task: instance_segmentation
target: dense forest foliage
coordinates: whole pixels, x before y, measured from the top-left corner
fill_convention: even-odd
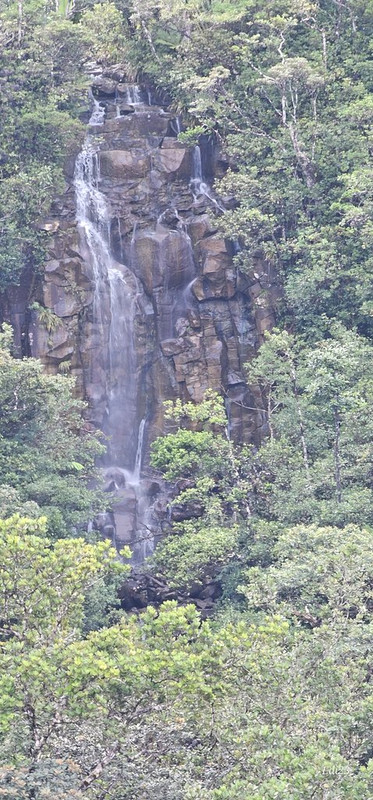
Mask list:
[[[154,443],[152,464],[167,480],[184,485],[174,504],[195,506],[195,517],[173,526],[147,568],[184,594],[213,579],[221,590],[212,619],[202,621],[194,606],[167,602],[136,617],[122,612],[114,592],[129,572],[109,546],[84,533],[84,522],[103,506],[99,492],[88,489],[102,442],[84,425],[83,404],[74,399],[71,378],[46,376],[37,360],[13,358],[11,332],[5,328],[0,341],[0,797],[9,800],[62,800],[85,797],[98,800],[370,800],[373,795],[373,711],[372,364],[373,176],[372,167],[373,2],[366,0],[125,0],[100,4],[88,1],[0,0],[0,288],[17,283],[24,269],[42,270],[48,235],[39,223],[63,181],[63,166],[83,132],[80,116],[86,105],[89,65],[123,63],[128,73],[158,90],[184,119],[183,140],[193,144],[202,136],[214,138],[228,167],[216,190],[232,200],[218,222],[224,234],[237,242],[236,267],[251,275],[259,261],[276,274],[280,286],[276,325],[247,369],[247,381],[262,388],[269,434],[259,449],[230,442],[223,399],[211,391],[200,406],[178,402],[166,409],[174,431]]]

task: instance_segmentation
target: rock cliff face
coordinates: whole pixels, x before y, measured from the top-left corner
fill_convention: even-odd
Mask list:
[[[146,91],[128,84],[115,72],[95,81],[92,99],[92,114],[82,150],[67,175],[67,187],[44,226],[53,236],[41,288],[36,298],[41,308],[32,311],[28,332],[31,353],[42,360],[48,371],[66,370],[77,379],[77,391],[89,401],[89,421],[111,437],[105,464],[107,488],[117,492],[115,520],[108,514],[100,521],[106,533],[113,531],[119,544],[137,537],[139,558],[149,552],[154,529],[165,505],[160,484],[152,479],[148,468],[150,444],[165,428],[163,402],[178,397],[200,401],[208,387],[225,393],[231,438],[237,441],[259,441],[264,423],[260,398],[246,384],[242,366],[253,356],[265,331],[273,325],[272,306],[276,291],[272,276],[261,262],[253,275],[239,275],[233,263],[234,245],[217,234],[217,218],[224,210],[212,189],[214,174],[222,169],[214,147],[190,148],[177,141],[179,122],[173,113],[154,104]]]

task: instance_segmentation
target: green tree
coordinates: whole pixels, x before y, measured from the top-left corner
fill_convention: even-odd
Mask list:
[[[4,797],[42,800],[50,788],[57,797],[124,798],[161,798],[171,792],[180,797],[222,800],[233,798],[324,800],[326,791],[345,800],[368,800],[372,792],[371,673],[371,579],[372,559],[370,535],[354,527],[342,531],[335,529],[300,528],[283,533],[275,550],[276,562],[269,570],[248,570],[242,590],[248,600],[248,613],[232,614],[227,610],[215,624],[202,623],[193,607],[167,603],[157,611],[152,608],[85,637],[82,632],[84,592],[106,574],[122,569],[108,542],[91,546],[78,539],[50,544],[41,522],[15,518],[1,524],[0,537],[1,574],[0,745],[3,765],[0,786]]]
[[[268,335],[256,358],[248,368],[249,381],[258,381],[267,398],[269,441],[263,445],[258,454],[259,471],[263,476],[258,497],[260,511],[272,514],[287,523],[313,519],[332,524],[345,524],[349,522],[370,522],[371,416],[370,410],[371,382],[369,372],[371,348],[363,338],[336,323],[330,326],[329,336],[310,347],[297,341],[285,331],[276,330]]]
[[[74,381],[64,376],[49,376],[44,373],[41,363],[34,359],[15,359],[11,354],[11,331],[8,326],[0,336],[0,446],[1,458],[0,477],[1,483],[10,486],[16,493],[14,511],[23,503],[32,501],[47,518],[49,533],[54,536],[62,536],[75,531],[101,507],[103,502],[100,493],[88,488],[87,483],[95,474],[95,457],[104,450],[98,436],[87,430],[83,416],[84,404],[73,396]]]
[[[369,240],[359,234],[363,221],[347,222],[345,185],[350,173],[369,170],[370,148],[369,120],[371,111],[370,95],[371,75],[367,54],[373,22],[372,3],[355,3],[282,0],[278,2],[222,3],[218,0],[192,3],[125,3],[125,18],[130,21],[132,61],[170,94],[194,130],[214,131],[223,145],[225,156],[231,168],[221,183],[221,192],[235,196],[236,206],[221,219],[222,230],[242,243],[237,262],[253,278],[259,257],[283,284],[287,313],[311,330],[322,313],[359,326],[363,332],[370,331],[370,290],[371,256]],[[361,201],[357,196],[351,200],[355,208]]]
[[[92,50],[99,63],[105,65],[119,61],[126,62],[130,44],[128,37],[129,32],[124,23],[123,17],[114,3],[107,2],[105,3],[96,3],[82,14],[79,27],[89,36]]]
[[[3,766],[0,781],[3,797],[46,798],[48,786],[60,796],[97,797],[121,790],[124,775],[127,771],[128,791],[135,791],[142,778],[132,774],[132,762],[140,757],[145,736],[149,736],[153,725],[165,724],[168,729],[190,697],[198,696],[207,703],[211,694],[209,674],[212,662],[212,638],[207,625],[201,630],[198,616],[192,607],[181,609],[169,602],[158,612],[150,608],[143,614],[140,623],[133,617],[82,638],[84,594],[106,574],[126,571],[108,542],[91,545],[80,539],[59,541],[52,546],[45,534],[45,522],[14,517],[0,524],[0,554],[2,567],[0,579],[1,629],[0,679],[1,683],[0,722],[0,747]]]
[[[46,252],[47,236],[37,228],[41,218],[49,211],[51,203],[63,186],[63,166],[68,155],[74,152],[84,129],[78,119],[83,93],[87,87],[87,80],[83,75],[90,41],[82,27],[55,14],[55,5],[33,0],[18,0],[18,2],[0,3],[0,23],[1,37],[0,68],[2,75],[2,100],[0,110],[0,179],[1,183],[0,204],[0,291],[19,281],[23,269],[36,270],[41,269]]]
[[[371,533],[352,525],[344,529],[332,528],[319,528],[315,526],[298,526],[281,534],[273,549],[274,563],[266,570],[256,567],[250,568],[247,573],[247,587],[243,590],[250,604],[272,613],[282,613],[298,624],[313,628],[325,624],[332,624],[335,619],[343,620],[354,619],[363,624],[371,615],[371,575],[373,567]]]
[[[198,405],[178,401],[168,404],[166,416],[180,425],[175,432],[159,438],[154,442],[152,450],[152,465],[161,470],[167,480],[176,481],[179,490],[170,507],[170,514],[173,521],[171,532],[158,546],[154,559],[156,566],[170,581],[172,585],[187,585],[191,582],[202,581],[219,573],[222,566],[236,554],[241,521],[250,517],[251,512],[248,497],[247,471],[243,461],[239,459],[227,435],[227,422],[223,399],[215,392],[211,391],[206,393],[204,401]],[[183,426],[192,424],[200,430],[191,430]]]

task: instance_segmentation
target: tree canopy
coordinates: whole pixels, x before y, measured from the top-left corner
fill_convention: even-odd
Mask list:
[[[373,607],[372,470],[372,118],[372,61],[373,3],[369,0],[125,0],[97,3],[92,0],[0,0],[0,292],[19,282],[24,270],[42,271],[48,239],[39,223],[64,185],[64,165],[79,145],[90,69],[120,63],[129,74],[160,92],[184,121],[180,140],[193,145],[203,136],[213,140],[225,169],[214,189],[231,200],[213,224],[236,245],[235,266],[254,282],[257,268],[277,282],[276,324],[246,368],[247,382],[261,391],[265,432],[260,447],[232,442],[223,397],[209,390],[200,406],[179,400],[166,408],[170,431],[152,445],[152,468],[173,486],[167,530],[145,570],[182,598],[127,615],[116,592],[128,575],[129,550],[118,555],[108,542],[98,542],[86,523],[107,503],[91,483],[98,480],[94,462],[104,446],[84,420],[84,403],[76,399],[70,377],[46,375],[37,359],[13,357],[11,332],[5,325],[0,342],[0,797],[9,800],[371,800],[373,795],[372,682]],[[187,598],[214,583],[217,599],[211,619],[203,619]]]
[[[43,513],[47,518],[49,535],[58,537],[78,532],[79,526],[87,523],[102,505],[99,492],[88,488],[89,480],[96,474],[94,458],[104,450],[99,435],[90,431],[82,415],[84,404],[73,396],[74,380],[63,375],[51,376],[45,374],[40,362],[31,358],[18,359],[13,357],[11,351],[11,330],[7,328],[0,339],[0,517],[23,511],[35,517]]]

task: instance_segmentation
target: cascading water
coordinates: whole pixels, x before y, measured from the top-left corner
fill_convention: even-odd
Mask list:
[[[193,153],[193,173],[194,171],[193,178],[202,181],[202,162],[201,149],[199,145],[195,145]]]
[[[89,126],[99,125],[103,125],[105,118],[105,109],[103,105],[96,100],[91,89],[89,91],[89,98],[92,104],[92,112],[89,121]]]
[[[134,84],[135,85],[128,85],[126,93],[126,101],[128,105],[139,105],[143,103],[140,87]]]
[[[205,182],[203,174],[201,149],[199,145],[196,145],[193,150],[193,169],[190,184],[195,200],[202,195],[206,197],[217,209],[223,213],[225,213],[225,208],[219,204],[218,200],[212,195],[211,190],[207,183]]]
[[[122,116],[122,114],[128,113],[128,106],[134,107],[131,110],[141,110],[141,107],[151,106],[152,100],[150,91],[142,90],[137,84],[126,84],[124,91],[119,92],[116,88],[114,105],[116,117],[118,118]]]
[[[46,341],[45,331],[35,319],[33,354],[42,356],[51,371],[67,362],[76,376],[78,392],[86,395],[90,423],[110,435],[107,457],[100,461],[109,510],[93,521],[104,536],[112,537],[118,549],[129,542],[138,563],[147,555],[166,530],[170,487],[152,468],[149,457],[151,444],[166,428],[163,403],[180,397],[198,402],[208,386],[224,386],[229,400],[229,434],[235,440],[259,440],[263,417],[245,412],[253,403],[245,388],[241,365],[250,357],[262,327],[261,317],[257,325],[245,281],[238,283],[232,259],[239,246],[222,240],[211,214],[215,193],[209,183],[215,161],[212,143],[203,138],[194,153],[178,134],[183,127],[173,112],[158,105],[159,96],[149,97],[143,86],[129,90],[121,75],[114,79],[105,74],[94,78],[91,99],[91,114],[87,137],[76,162],[75,183],[78,226],[73,219],[70,191],[66,197],[43,283],[44,304],[62,319],[57,334]],[[213,199],[207,202],[205,191]]]
[[[182,128],[181,127],[181,122],[179,117],[177,116],[172,122],[172,126],[171,126],[173,130],[177,137],[181,132]]]
[[[199,145],[196,145],[193,150],[192,166],[193,164],[192,177],[190,183],[192,189],[195,195],[201,194],[205,194],[204,188],[207,187],[203,180],[202,164],[201,149]]]
[[[143,447],[144,434],[145,428],[146,420],[145,418],[141,420],[139,428],[138,437],[135,465],[133,476],[134,480],[138,483],[140,482],[141,468],[142,463]]]
[[[120,98],[119,98],[117,89],[116,88],[115,97],[115,102],[116,116],[117,118],[121,116]]]
[[[93,309],[93,325],[96,330],[96,339],[100,352],[104,354],[104,378],[105,411],[100,422],[102,428],[109,438],[105,463],[125,469],[129,475],[133,474],[135,483],[139,481],[141,457],[138,452],[140,438],[142,447],[144,427],[137,423],[138,389],[135,341],[135,319],[136,305],[139,289],[135,276],[125,267],[114,260],[110,249],[110,216],[108,204],[99,187],[100,177],[98,144],[91,126],[100,126],[104,123],[105,109],[93,98],[93,108],[89,123],[89,129],[82,149],[76,161],[74,182],[75,186],[78,228],[84,241],[86,258],[91,267],[94,286]],[[99,371],[95,361],[96,353],[93,349],[91,359],[91,374]]]

